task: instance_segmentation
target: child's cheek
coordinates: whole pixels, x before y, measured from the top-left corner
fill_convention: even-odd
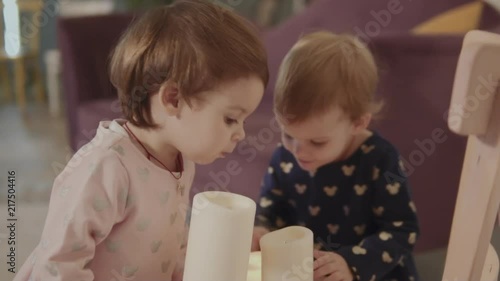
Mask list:
[[[286,149],[292,153],[293,153],[292,146],[292,141],[286,138],[287,137],[282,137],[282,143],[285,148]]]

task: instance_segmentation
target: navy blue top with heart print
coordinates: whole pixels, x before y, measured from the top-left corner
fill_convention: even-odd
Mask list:
[[[265,226],[273,230],[293,225],[302,225],[312,230],[314,235],[315,248],[325,251],[335,251],[345,259],[351,268],[356,280],[395,280],[402,281],[419,279],[412,252],[420,231],[415,207],[401,157],[396,148],[375,131],[347,160],[330,163],[319,168],[314,174],[301,169],[292,154],[280,144],[273,154],[268,171],[265,176],[257,208],[256,225]]]

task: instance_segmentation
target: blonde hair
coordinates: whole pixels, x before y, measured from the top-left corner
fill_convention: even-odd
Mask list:
[[[368,113],[377,114],[382,106],[382,102],[375,100],[374,96],[378,82],[378,73],[376,64],[372,55],[366,46],[353,35],[338,35],[324,31],[319,31],[303,36],[286,55],[280,67],[274,93],[274,110],[278,117],[290,122],[299,122],[318,114],[326,112],[334,106],[339,106],[353,121]]]
[[[244,18],[220,6],[204,0],[180,0],[171,5],[154,8],[141,17],[130,26],[122,36],[111,57],[110,70],[110,80],[117,89],[124,117],[133,124],[142,127],[155,127],[151,117],[149,96],[158,92],[164,82],[171,81],[177,83],[181,97],[189,103],[189,99],[198,97],[200,92],[210,90],[222,83],[255,75],[267,86],[268,80],[267,53],[256,32]]]

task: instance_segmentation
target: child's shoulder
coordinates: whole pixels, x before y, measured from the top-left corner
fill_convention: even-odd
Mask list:
[[[400,156],[400,153],[397,147],[382,135],[375,131],[373,131],[371,136],[364,141],[360,146],[358,151],[362,158],[368,158],[373,161],[380,162],[387,162],[393,160],[399,160]]]
[[[116,128],[117,124],[116,121],[101,121],[95,135],[88,143],[84,145],[77,151],[74,154],[66,165],[62,173],[72,171],[77,171],[86,167],[90,169],[93,167],[102,166],[102,164],[112,164],[110,166],[118,168],[123,167],[123,162],[134,153],[126,153],[133,148],[133,145],[129,139]]]
[[[367,147],[373,146],[373,151],[377,154],[399,154],[399,152],[396,146],[386,138],[379,133],[373,130],[372,135],[372,136],[367,139],[362,145],[360,148],[363,150],[363,148],[367,150],[366,146]]]
[[[271,163],[274,164],[278,164],[282,162],[291,162],[295,160],[295,159],[292,153],[285,148],[281,143],[278,143],[271,157]]]
[[[107,155],[112,155],[125,156],[125,150],[130,148],[130,145],[133,145],[128,137],[127,133],[121,126],[119,120],[114,120],[112,121],[102,121],[100,122],[95,135],[91,141],[86,144],[81,148],[74,154],[96,154],[97,157]]]

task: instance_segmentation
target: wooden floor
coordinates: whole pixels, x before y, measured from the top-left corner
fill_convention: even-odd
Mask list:
[[[16,174],[16,215],[18,219],[16,226],[17,251],[16,256],[18,270],[32,250],[38,243],[44,224],[52,181],[59,172],[59,167],[63,166],[68,161],[72,154],[69,148],[66,125],[63,117],[51,117],[45,106],[30,106],[26,115],[21,115],[13,105],[0,105],[0,254],[0,281],[11,281],[15,276],[7,271],[6,256],[8,246],[5,239],[7,236],[6,232],[7,212],[6,200],[7,190],[7,170],[14,170]],[[423,281],[440,281],[442,274],[446,249],[437,250],[416,256],[418,266]],[[496,227],[492,244],[500,253],[500,229]]]
[[[7,172],[13,170],[16,174],[16,199],[31,202],[47,202],[53,180],[60,171],[60,167],[64,167],[72,153],[69,146],[65,121],[63,117],[51,117],[45,105],[30,105],[26,114],[21,114],[15,105],[7,104],[0,104],[0,201],[4,201],[7,194],[6,188]]]

